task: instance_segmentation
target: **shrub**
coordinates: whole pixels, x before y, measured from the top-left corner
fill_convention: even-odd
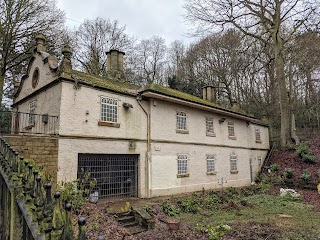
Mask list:
[[[76,211],[78,211],[84,203],[88,200],[88,196],[91,191],[96,185],[96,180],[94,179],[93,181],[89,181],[90,175],[91,174],[85,173],[83,179],[79,179],[69,182],[66,183],[62,182],[59,187],[58,185],[58,190],[61,194],[61,199],[64,204],[67,203],[71,203],[72,205],[72,209]]]
[[[201,210],[200,203],[199,199],[198,199],[193,195],[186,198],[185,198],[178,202],[178,205],[182,212],[185,212],[196,213]]]
[[[296,153],[301,157],[305,154],[309,154],[309,146],[308,142],[304,141],[306,142],[301,142],[299,146],[296,149]]]
[[[303,159],[305,163],[309,163],[313,164],[317,163],[316,157],[312,155],[308,154],[304,154],[302,155],[302,159]]]
[[[309,151],[309,146],[308,142],[303,142],[297,147],[296,152],[303,160],[305,163],[309,163],[313,164],[317,162],[316,158],[315,156],[310,154]]]
[[[317,173],[317,175],[320,179],[320,168]]]
[[[311,177],[311,173],[307,170],[304,170],[300,177],[304,182],[306,182],[310,181]]]
[[[204,206],[206,206],[208,208],[212,208],[216,206],[218,204],[222,203],[222,201],[220,197],[216,194],[209,194],[211,195],[207,195],[204,200]]]
[[[162,202],[161,208],[164,213],[169,216],[175,216],[179,214],[180,213],[180,209],[169,203],[168,202],[164,202],[163,204]]]
[[[292,178],[294,174],[294,171],[296,171],[292,168],[285,168],[284,173],[283,174],[285,178]]]
[[[281,185],[283,182],[283,178],[275,173],[266,174],[262,173],[264,174],[260,174],[256,179],[256,183],[262,183],[266,184]]]
[[[274,163],[272,164],[271,164],[269,168],[270,168],[270,170],[274,172],[274,171],[278,171],[279,169],[279,164],[275,163]]]

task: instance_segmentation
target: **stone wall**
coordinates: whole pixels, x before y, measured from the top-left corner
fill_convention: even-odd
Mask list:
[[[38,165],[43,167],[42,173],[49,174],[52,176],[52,183],[54,188],[57,182],[58,160],[58,138],[51,136],[45,136],[23,135],[6,135],[8,136],[3,136],[4,140],[8,142],[14,149],[14,150],[18,151],[21,156],[35,160]]]

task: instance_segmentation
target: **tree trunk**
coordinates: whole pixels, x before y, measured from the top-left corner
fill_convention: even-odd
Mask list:
[[[0,80],[0,108],[2,107],[2,103],[4,90],[3,91],[4,85],[5,73],[2,73],[1,71]]]
[[[274,45],[275,61],[276,69],[276,77],[278,82],[279,92],[280,111],[281,117],[281,130],[280,141],[282,148],[291,142],[290,120],[291,122],[290,113],[289,98],[286,85],[286,82],[284,70],[284,60],[282,52],[282,43],[281,39],[278,38],[275,44]]]

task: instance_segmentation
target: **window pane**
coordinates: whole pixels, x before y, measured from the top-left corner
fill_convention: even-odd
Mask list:
[[[206,118],[206,132],[209,133],[214,133],[213,122],[213,118]]]
[[[188,162],[188,158],[186,154],[179,154],[178,157],[178,174],[184,174],[188,173],[187,166]]]
[[[228,125],[228,132],[229,136],[235,136],[234,125],[232,122],[229,122]]]
[[[178,111],[176,113],[176,128],[179,130],[187,130],[186,121],[186,113]]]
[[[118,100],[117,100],[110,98],[102,97],[101,100],[101,121],[105,121],[117,123],[118,121]]]
[[[207,158],[207,172],[214,172],[215,170],[215,159],[213,155],[208,155]]]
[[[235,155],[231,155],[230,158],[230,163],[231,171],[237,171],[237,156]]]

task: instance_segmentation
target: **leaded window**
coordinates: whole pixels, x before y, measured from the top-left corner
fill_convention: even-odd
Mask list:
[[[236,171],[238,170],[237,165],[237,156],[233,154],[231,155],[230,156],[230,170],[232,171]]]
[[[207,172],[214,172],[215,170],[215,156],[213,155],[207,155]]]
[[[209,134],[214,134],[213,118],[211,117],[207,117],[206,120],[206,133]]]
[[[181,111],[177,111],[176,114],[176,129],[179,130],[187,130],[186,117],[186,113]]]
[[[261,142],[261,136],[260,129],[255,129],[255,136],[256,142]]]
[[[118,122],[118,100],[112,98],[106,97],[101,97],[101,121],[116,123]]]
[[[188,172],[188,155],[186,154],[178,154],[178,174],[187,174]]]
[[[228,122],[228,136],[231,137],[235,137],[235,133],[234,124],[233,122]]]

